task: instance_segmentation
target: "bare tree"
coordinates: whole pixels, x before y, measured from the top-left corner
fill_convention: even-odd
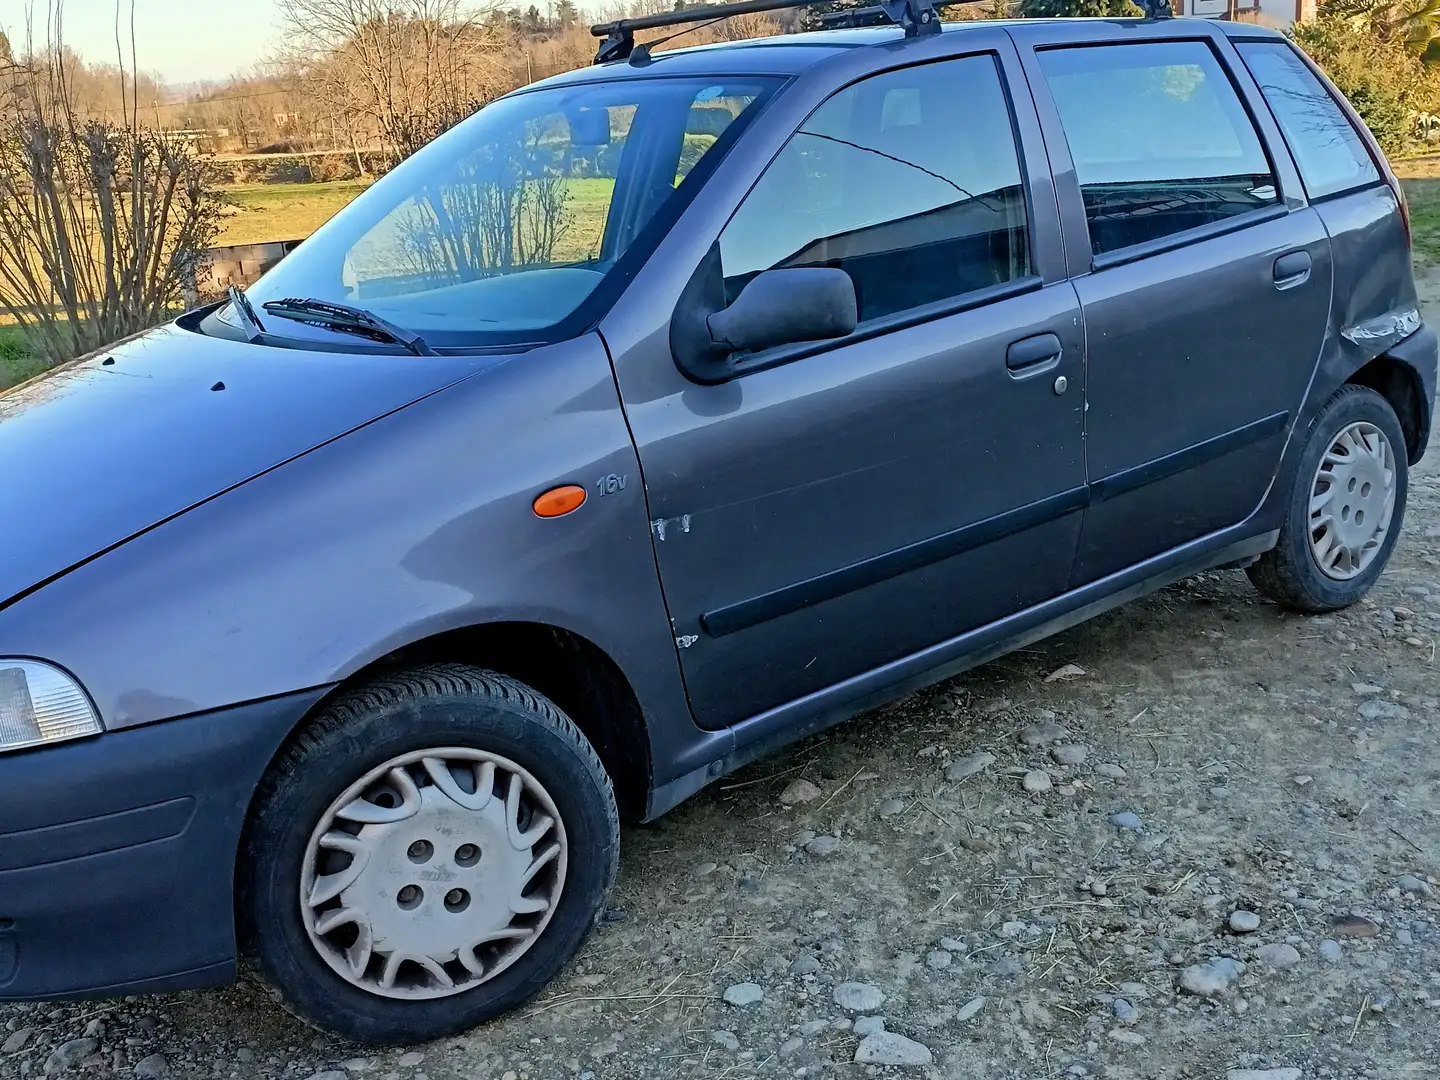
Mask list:
[[[124,122],[83,116],[74,104],[69,57],[58,37],[63,0],[51,0],[47,16],[48,38],[40,50],[31,44],[20,63],[27,75],[0,109],[0,306],[10,311],[26,329],[32,344],[51,364],[93,350],[162,321],[181,298],[219,227],[219,198],[209,185],[206,167],[188,146],[140,126],[135,80],[129,79]]]
[[[482,18],[485,11],[462,0],[282,0],[282,13],[290,40],[309,82],[327,110],[348,125],[372,124],[398,161],[508,87],[497,25]]]

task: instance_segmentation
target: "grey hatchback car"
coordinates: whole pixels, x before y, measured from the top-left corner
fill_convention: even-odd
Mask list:
[[[1355,603],[1381,573],[1402,525],[1408,471],[1425,449],[1436,390],[1437,338],[1418,313],[1404,198],[1382,154],[1347,103],[1285,38],[1255,26],[1174,19],[976,22],[945,26],[912,0],[903,27],[858,27],[648,55],[627,25],[605,27],[604,61],[494,101],[387,175],[244,293],[0,396],[0,999],[138,993],[222,984],[245,963],[306,1021],[364,1043],[415,1041],[459,1030],[508,1010],[546,986],[596,923],[616,874],[620,819],[647,820],[779,746],[1205,568],[1243,565],[1264,595],[1304,613]]]

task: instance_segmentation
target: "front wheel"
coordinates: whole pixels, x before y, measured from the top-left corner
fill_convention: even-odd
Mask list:
[[[1260,592],[1284,606],[1306,613],[1320,613],[1350,606],[1365,595],[1383,570],[1399,534],[1406,503],[1408,476],[1404,435],[1393,409],[1382,395],[1366,387],[1346,384],[1328,401],[1311,425],[1293,477],[1277,545],[1246,571]]]
[[[266,774],[247,828],[242,859],[239,911],[248,959],[284,1005],[310,1024],[359,1043],[390,1044],[428,1041],[472,1026],[514,1008],[544,987],[572,955],[594,924],[616,876],[619,822],[610,782],[591,745],[563,712],[527,687],[501,675],[445,664],[378,681],[339,698],[302,731]]]

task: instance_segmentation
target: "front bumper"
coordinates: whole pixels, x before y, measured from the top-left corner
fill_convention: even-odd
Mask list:
[[[267,765],[292,728],[324,691],[318,690],[98,736],[88,740],[0,756],[0,1000],[172,990],[224,983],[234,977],[236,952],[233,905],[234,872],[239,839],[251,798]]]

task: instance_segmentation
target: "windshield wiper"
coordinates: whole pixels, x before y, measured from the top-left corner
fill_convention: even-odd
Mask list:
[[[263,325],[258,318],[248,298],[238,286],[231,284],[228,289],[228,297],[231,304],[241,322],[248,341],[253,343],[265,333]]]
[[[343,332],[355,333],[375,339],[399,344],[415,355],[437,355],[419,335],[393,324],[366,310],[338,303],[313,299],[286,298],[262,304],[266,312],[276,316]]]

